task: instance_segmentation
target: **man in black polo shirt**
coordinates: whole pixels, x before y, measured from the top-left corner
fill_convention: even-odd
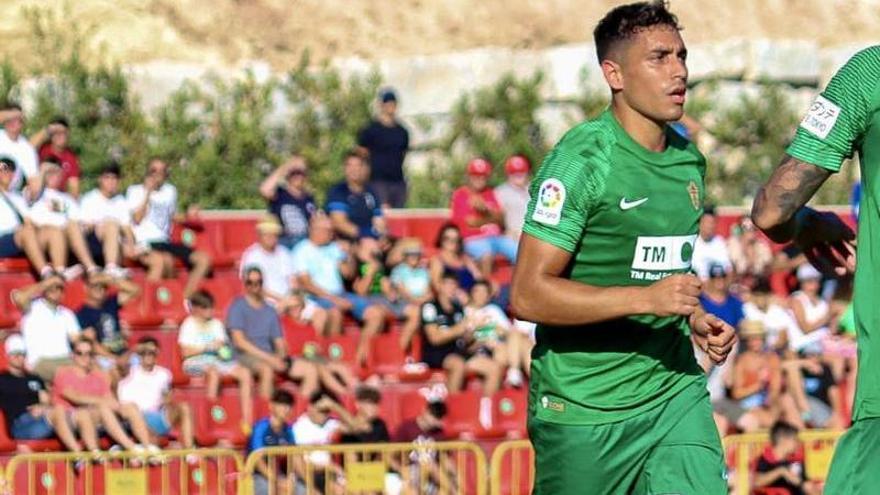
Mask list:
[[[25,367],[26,357],[26,350],[24,341],[20,335],[14,334],[7,338],[4,345],[8,361],[8,370],[0,375],[0,407],[5,417],[6,427],[10,437],[17,440],[39,440],[51,438],[56,434],[68,450],[75,452],[83,451],[70,428],[69,420],[76,422],[88,447],[97,450],[97,433],[87,414],[81,414],[78,410],[68,419],[63,408],[51,405],[45,384],[41,378],[28,372]]]
[[[379,96],[379,111],[377,117],[361,130],[358,137],[358,144],[361,151],[366,151],[373,167],[371,185],[376,192],[382,205],[386,207],[402,208],[406,205],[407,189],[403,172],[403,162],[409,146],[409,132],[396,118],[397,108],[397,95],[390,89],[381,92]]]

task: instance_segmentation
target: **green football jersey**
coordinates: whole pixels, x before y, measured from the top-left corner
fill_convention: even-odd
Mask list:
[[[531,198],[523,232],[573,254],[567,278],[593,286],[646,286],[671,274],[689,272],[704,195],[705,160],[692,143],[667,127],[667,150],[654,153],[635,142],[619,124],[610,110],[570,130],[546,158],[531,185]],[[540,324],[537,329],[530,389],[530,412],[540,420],[566,424],[601,424],[624,420],[659,405],[704,375],[695,360],[686,318],[642,315],[594,324],[563,327]]]
[[[840,169],[843,160],[857,152],[861,168],[862,186],[859,220],[857,265],[854,290],[854,310],[858,341],[859,370],[853,416],[854,420],[880,416],[880,297],[877,276],[880,271],[880,173],[880,46],[873,46],[854,55],[833,77],[825,90],[819,95],[798,127],[795,138],[786,152],[794,158],[836,172]]]

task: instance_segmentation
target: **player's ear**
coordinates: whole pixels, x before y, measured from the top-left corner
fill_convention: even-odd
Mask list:
[[[610,59],[606,58],[600,64],[603,75],[612,92],[623,90],[623,76],[620,65],[616,62]]]

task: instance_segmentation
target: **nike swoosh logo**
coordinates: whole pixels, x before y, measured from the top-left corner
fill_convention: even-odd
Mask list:
[[[629,201],[624,197],[622,197],[619,204],[620,209],[625,211],[639,206],[643,204],[648,201],[648,197],[643,198],[633,201]]]

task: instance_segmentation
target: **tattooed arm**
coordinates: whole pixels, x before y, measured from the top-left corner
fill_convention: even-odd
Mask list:
[[[752,219],[755,225],[767,234],[774,242],[784,243],[796,239],[804,223],[813,210],[803,207],[832,173],[828,170],[796,159],[786,154],[781,163],[769,180],[759,191],[752,208]]]
[[[855,233],[836,215],[829,212],[819,212],[804,206],[829,176],[831,172],[823,168],[787,155],[758,194],[753,205],[752,221],[774,241],[781,243],[792,241],[802,250],[813,265],[826,273],[836,272],[839,276],[855,270]]]

